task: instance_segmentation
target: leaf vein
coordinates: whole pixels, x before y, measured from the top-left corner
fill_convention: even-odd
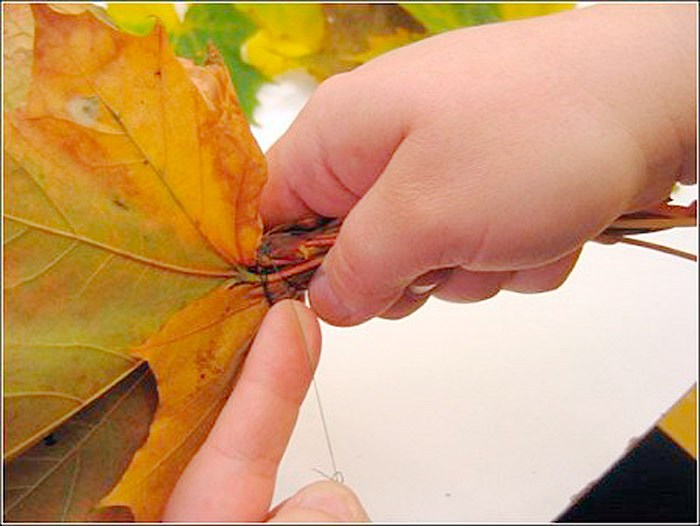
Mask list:
[[[32,456],[26,455],[19,459],[23,461],[36,462],[56,462],[59,460],[55,457],[47,456]]]
[[[84,401],[83,399],[70,394],[57,391],[16,391],[12,392],[7,392],[2,396],[7,399],[18,398],[44,397],[51,398],[60,398],[74,402],[80,406]]]
[[[149,351],[155,348],[160,347],[174,343],[210,329],[215,326],[223,323],[233,316],[245,310],[251,306],[249,305],[241,305],[236,308],[211,322],[205,325],[196,328],[190,331],[173,337],[167,340],[152,344],[138,347],[138,351]]]
[[[123,372],[108,384],[91,395],[81,406],[77,406],[57,420],[34,433],[32,436],[24,440],[21,444],[10,450],[5,452],[4,462],[8,462],[14,459],[21,452],[31,445],[35,443],[42,437],[50,433],[55,429],[62,425],[78,414],[82,409],[101,397],[126,378],[133,373],[144,363],[142,359],[133,363]]]
[[[10,23],[14,28],[14,30],[10,36],[6,36],[4,44],[6,46],[14,40],[21,37],[25,40],[30,40],[33,36],[27,31],[21,27],[19,25],[14,19]],[[26,52],[30,52],[31,48],[29,49],[21,49],[18,51]],[[17,52],[16,49],[13,54]]]
[[[105,135],[122,136],[126,136],[125,131],[116,131],[103,124],[95,123],[93,125],[81,124],[79,125],[94,131]],[[61,115],[53,114],[49,115],[42,115],[29,117],[25,117],[29,120],[39,120],[48,119],[66,122],[75,125],[77,124],[75,120]],[[93,163],[85,163],[92,167]]]
[[[94,83],[89,75],[85,72],[80,64],[69,54],[68,56],[100,101],[110,113],[115,120],[124,131],[127,137],[131,142],[144,157],[166,190],[173,201],[184,216],[208,246],[225,261],[230,262],[228,257],[216,247],[200,228],[200,223],[191,216],[182,202],[176,195],[171,187],[168,183],[162,170],[158,168],[136,140],[129,129],[125,124],[118,111],[111,106]],[[162,105],[166,91],[163,87],[164,75],[161,74],[159,88],[161,103]],[[159,67],[162,71],[162,44],[159,40]],[[167,141],[163,140],[162,143],[166,149],[166,163],[167,161]],[[161,26],[156,26],[158,32],[162,31]],[[162,115],[168,115],[161,107]]]
[[[75,240],[128,259],[166,271],[201,277],[212,278],[233,278],[239,276],[240,272],[236,269],[222,270],[207,269],[186,267],[160,261],[120,249],[78,234],[43,225],[21,217],[6,213],[3,213],[5,218],[43,232],[49,234]]]
[[[63,458],[57,460],[55,465],[48,469],[46,473],[39,478],[25,493],[18,497],[16,501],[5,508],[5,513],[8,514],[29,495],[38,489],[42,483],[48,479],[51,475],[73,455],[77,452],[82,445],[90,438],[126,398],[146,377],[145,370],[140,379],[137,379],[134,383],[126,392],[117,399],[112,407],[104,413],[99,422],[82,437],[78,439],[75,445],[71,449],[67,451]]]
[[[4,290],[12,290],[31,282],[50,272],[53,269],[70,253],[78,246],[78,241],[74,240],[68,247],[50,261],[42,268],[30,275],[21,279],[16,282],[4,287]]]
[[[81,456],[79,452],[75,454],[74,467],[69,486],[66,493],[65,500],[61,515],[61,522],[66,522],[67,517],[69,508],[73,498],[73,495],[80,470],[81,460]]]
[[[5,246],[16,240],[17,240],[26,234],[30,231],[30,228],[26,227],[23,227],[21,231],[17,232],[13,235],[5,237],[3,241],[3,245]]]
[[[105,353],[110,354],[131,362],[135,362],[136,359],[123,352],[117,350],[91,344],[75,343],[33,343],[11,342],[5,342],[5,349],[14,348],[58,348],[56,349],[73,348],[78,347]]]
[[[108,253],[105,257],[100,263],[96,269],[90,274],[78,292],[75,294],[74,299],[77,299],[81,297],[89,287],[94,280],[104,269],[114,257],[114,253]]]
[[[22,168],[22,170],[32,182],[39,190],[51,206],[57,213],[63,221],[67,224],[71,231],[76,232],[76,228],[75,227],[61,207],[55,201],[50,195],[46,189],[38,180],[33,173],[29,170]],[[13,160],[18,166],[22,166],[22,164],[15,156],[11,156]],[[35,151],[41,155],[41,153],[35,147]]]

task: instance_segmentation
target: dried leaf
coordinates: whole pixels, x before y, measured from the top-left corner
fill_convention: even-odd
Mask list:
[[[544,15],[575,8],[575,3],[530,3],[516,2],[514,3],[452,3],[448,4],[436,3],[401,3],[400,5],[425,27],[431,35],[455,29],[500,21],[514,20]]]
[[[25,103],[28,94],[32,71],[33,59],[34,21],[30,6],[26,4],[13,4],[3,3],[2,7],[3,13],[2,19],[3,29],[3,73],[10,72],[4,75],[3,98],[4,111],[9,111],[21,106]],[[100,7],[88,4],[74,4],[66,3],[53,6],[62,12],[77,14],[88,10],[104,21],[106,16]]]
[[[198,449],[219,412],[233,384],[232,380],[269,305],[256,286],[223,286],[172,317],[162,329],[134,352],[147,360],[158,381],[160,402],[147,442],[137,454],[121,482],[100,504],[105,507],[124,506],[129,508],[138,521],[158,521],[175,483],[191,457]]]
[[[182,23],[172,3],[121,3],[108,3],[107,12],[120,28],[142,35],[150,32],[158,18],[166,28],[175,51],[178,56],[189,58],[201,65],[207,58],[209,45],[214,44],[221,54],[230,72],[243,110],[249,120],[253,118],[253,112],[257,104],[257,91],[266,80],[265,75],[241,60],[240,50],[242,43],[256,31],[256,26],[246,15],[230,4],[193,4],[188,6]]]
[[[204,68],[177,60],[160,25],[144,38],[121,33],[90,14],[64,15],[45,5],[33,6],[36,26],[34,76],[27,107],[5,116],[5,266],[4,443],[7,462],[109,390],[147,358],[159,382],[161,405],[149,441],[137,458],[148,459],[147,469],[136,464],[113,494],[134,509],[136,518],[156,517],[182,467],[193,452],[230,388],[230,381],[266,307],[262,293],[250,294],[250,285],[229,289],[241,279],[252,279],[243,265],[254,263],[261,233],[257,199],[265,177],[264,159],[249,131],[222,60],[214,53]],[[130,500],[145,477],[155,493],[143,504]],[[182,374],[166,374],[174,359],[184,368]],[[124,449],[110,434],[101,447]],[[80,494],[78,511],[95,496]],[[207,415],[205,426],[192,419]],[[72,498],[64,502],[73,511]]]
[[[267,79],[262,73],[243,61],[241,57],[241,46],[257,29],[247,16],[229,4],[192,4],[188,9],[180,32],[170,35],[177,55],[190,58],[200,65],[205,62],[208,43],[213,43],[220,52],[231,74],[241,106],[248,119],[252,121],[254,109],[257,105],[257,91]]]
[[[135,451],[145,440],[156,400],[154,379],[144,364],[108,393],[73,417],[57,430],[14,461],[4,466],[4,520],[14,522],[34,522],[83,521],[96,501],[118,481]]]
[[[396,32],[386,35],[371,35],[367,37],[368,45],[368,50],[355,54],[345,56],[352,62],[358,64],[366,62],[386,52],[409,43],[416,40],[415,36],[403,28],[398,28]]]
[[[95,142],[112,157],[112,164],[143,164],[133,171],[146,171],[164,187],[172,204],[194,235],[216,253],[223,262],[252,263],[262,229],[257,214],[257,198],[264,180],[264,159],[248,131],[248,125],[241,114],[225,68],[220,62],[204,68],[190,68],[190,74],[197,74],[194,85],[172,51],[160,25],[147,37],[137,38],[113,30],[89,15],[63,16],[46,9],[37,12],[45,30],[36,45],[44,44],[29,112],[30,119],[47,115],[79,125],[86,136],[76,143]],[[128,186],[123,192],[136,190]],[[105,135],[120,136],[113,140]]]
[[[147,442],[137,453],[120,483],[100,503],[101,508],[90,517],[100,519],[152,521],[159,519],[173,487],[191,457],[201,445],[234,384],[245,355],[269,304],[282,298],[299,298],[326,252],[335,241],[340,225],[339,221],[328,222],[312,220],[308,224],[278,229],[266,235],[259,251],[258,270],[266,276],[262,282],[252,285],[231,283],[225,285],[184,309],[170,319],[160,331],[133,352],[147,361],[154,372],[159,386],[160,402]]]
[[[8,111],[20,106],[25,102],[31,77],[33,40],[34,36],[34,26],[33,19],[29,5],[3,3],[2,7],[3,13],[3,61],[4,71],[11,71],[12,75],[4,75],[3,98],[4,108]]]

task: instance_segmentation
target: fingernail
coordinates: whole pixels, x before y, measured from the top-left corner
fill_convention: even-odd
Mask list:
[[[308,339],[308,329],[306,325],[303,320],[307,319],[306,318],[306,314],[303,310],[304,308],[301,303],[297,300],[289,300],[293,316],[306,343]]]
[[[368,520],[367,514],[357,498],[348,488],[338,483],[325,481],[316,484],[301,493],[297,496],[295,506],[302,509],[319,511],[337,519],[338,521],[347,522],[363,522]]]
[[[322,265],[315,274],[309,286],[309,294],[311,302],[315,310],[325,319],[332,322],[341,323],[349,321],[352,317],[352,313],[336,294],[331,285]]]
[[[431,291],[437,286],[437,282],[436,284],[420,285],[415,284],[409,286],[409,291],[414,295],[419,296],[424,295]]]
[[[415,296],[424,296],[432,291],[441,284],[445,282],[451,273],[451,269],[436,269],[423,274],[414,280],[412,284],[408,286],[408,291]]]
[[[315,320],[310,317],[310,312],[304,307],[302,303],[296,300],[290,300],[292,308],[292,311],[298,325],[303,342],[305,352],[311,362],[310,364],[313,370],[317,365],[317,361],[312,358],[311,349],[309,342],[312,337],[312,331],[314,328]]]

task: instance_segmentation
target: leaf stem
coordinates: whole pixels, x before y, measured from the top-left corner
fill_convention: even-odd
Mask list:
[[[610,225],[609,229],[634,229],[659,230],[677,227],[691,227],[696,226],[696,218],[692,217],[679,217],[675,218],[621,218],[615,221]]]
[[[264,275],[266,281],[269,283],[279,282],[308,271],[320,266],[324,258],[323,255],[303,262],[297,265],[272,273]]]
[[[641,247],[665,253],[692,261],[697,262],[697,256],[693,254],[677,249],[670,247],[646,241],[623,236],[606,235],[602,235],[598,238],[604,243],[614,243],[618,242]]]

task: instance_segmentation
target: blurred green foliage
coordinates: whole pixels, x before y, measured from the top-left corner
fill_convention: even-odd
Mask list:
[[[303,69],[320,80],[339,72],[348,70],[382,53],[438,33],[459,28],[547,14],[573,8],[575,3],[387,3],[377,4],[354,2],[339,4],[305,3],[189,3],[183,20],[172,3],[108,3],[107,11],[117,25],[123,29],[141,34],[149,33],[158,17],[167,30],[177,54],[191,59],[200,64],[204,61],[209,43],[217,47],[230,70],[242,107],[248,118],[252,121],[260,86],[276,75],[291,69]]]

